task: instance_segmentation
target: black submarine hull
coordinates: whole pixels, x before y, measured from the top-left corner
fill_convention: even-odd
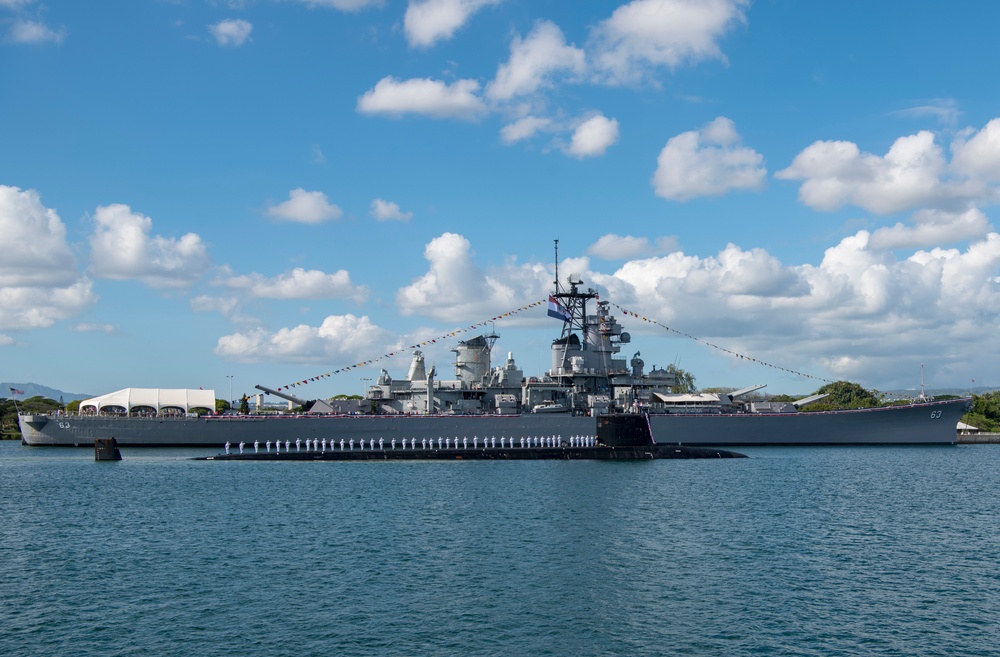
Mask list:
[[[594,446],[572,446],[563,441],[561,445],[545,447],[495,447],[495,442],[488,446],[435,448],[434,446],[404,449],[377,447],[347,449],[331,444],[329,448],[290,451],[260,452],[229,453],[200,458],[203,460],[252,461],[407,461],[510,460],[642,460],[665,459],[744,458],[743,454],[721,449],[654,443],[647,416],[631,414],[609,414],[598,416],[598,432]]]
[[[670,459],[737,458],[747,458],[742,454],[726,450],[677,446],[651,445],[643,447],[619,447],[601,446],[585,448],[563,448],[467,449],[367,450],[311,452],[251,452],[224,454],[199,458],[203,460],[250,461],[400,461],[519,460],[637,460]]]

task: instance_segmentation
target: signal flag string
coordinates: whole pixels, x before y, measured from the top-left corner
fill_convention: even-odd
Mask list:
[[[285,385],[277,388],[279,391],[301,386],[345,372],[378,362],[395,356],[403,352],[419,348],[464,333],[475,330],[492,322],[498,321],[508,317],[539,306],[547,302],[544,300],[538,300],[511,311],[500,314],[490,318],[465,327],[459,328],[436,337],[412,344],[405,348],[354,364],[346,365],[334,370]]]
[[[481,321],[408,346],[408,347],[357,363],[344,366],[331,371],[278,387],[277,390],[286,390],[301,386],[345,372],[351,371],[396,356],[403,352],[432,344],[477,329],[486,325],[534,308],[546,303],[543,299]],[[753,363],[802,377],[827,383],[834,383],[834,381],[776,365],[738,353],[726,348],[701,339],[626,309],[612,301],[608,303],[626,315],[660,327],[669,332],[677,334],[714,349]]]
[[[741,354],[715,344],[706,341],[686,333],[665,325],[657,321],[628,310],[613,302],[608,302],[613,306],[626,315],[660,327],[669,332],[677,334],[714,349],[753,363],[799,376],[827,383],[836,383],[831,380],[775,365],[764,361]]]

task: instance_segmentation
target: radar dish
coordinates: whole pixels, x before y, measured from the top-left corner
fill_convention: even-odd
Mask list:
[[[577,285],[582,284],[582,280],[579,273],[571,273],[568,277],[568,283],[571,285]]]
[[[622,332],[619,338],[621,343],[630,343],[631,337],[629,333],[627,332]]]

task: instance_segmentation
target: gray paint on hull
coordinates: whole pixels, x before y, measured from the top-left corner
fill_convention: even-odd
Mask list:
[[[51,416],[43,423],[20,418],[23,441],[29,445],[92,446],[96,438],[115,438],[120,446],[221,446],[225,443],[280,441],[311,440],[361,440],[421,439],[492,437],[524,437],[596,435],[596,418],[563,414],[527,414],[511,416],[330,416],[170,418],[130,418],[79,416]],[[955,444],[957,423],[969,404],[968,398],[921,404],[854,411],[784,414],[699,415],[652,415],[649,422],[656,442],[719,446],[857,444]]]

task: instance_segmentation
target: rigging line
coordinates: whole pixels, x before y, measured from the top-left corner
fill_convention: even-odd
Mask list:
[[[440,335],[379,356],[356,363],[342,366],[337,369],[278,387],[279,391],[301,386],[320,379],[328,378],[334,375],[372,364],[398,355],[406,351],[412,350],[451,337],[477,329],[505,318],[547,303],[547,298],[526,304],[516,309],[496,315],[491,318],[475,323],[466,327],[458,328]]]
[[[709,347],[752,362],[761,365],[799,376],[827,383],[836,383],[831,380],[769,363],[765,361],[741,354],[665,325],[657,321],[638,314],[628,310],[613,302],[609,302],[619,310],[625,314],[658,326],[669,332],[675,333]]]

